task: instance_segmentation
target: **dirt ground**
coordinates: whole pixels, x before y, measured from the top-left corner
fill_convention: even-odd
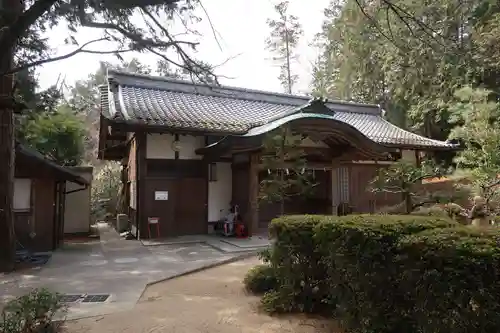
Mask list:
[[[242,280],[247,270],[259,263],[258,259],[253,258],[228,264],[183,277],[153,285],[147,288],[142,298],[133,310],[104,316],[78,320],[67,323],[67,332],[74,333],[94,332],[105,333],[119,332],[124,333],[154,332],[185,333],[207,332],[234,333],[232,332],[255,333],[293,332],[298,333],[318,333],[325,332],[332,333],[341,332],[334,323],[321,319],[308,318],[300,315],[281,317],[272,317],[258,310],[259,298],[248,294],[244,291]]]

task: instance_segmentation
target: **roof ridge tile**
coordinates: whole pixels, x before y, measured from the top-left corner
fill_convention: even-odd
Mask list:
[[[112,69],[108,69],[108,79],[110,83],[118,85],[131,86],[148,89],[169,91],[182,93],[195,94],[226,98],[232,98],[240,100],[247,100],[266,103],[300,106],[315,98],[313,96],[299,95],[281,93],[222,85],[215,85],[196,83],[189,81],[176,78],[154,76],[125,72]],[[379,105],[371,104],[366,104],[346,101],[322,99],[333,108],[334,107],[340,109],[345,112],[353,112],[375,114],[380,114],[381,110]]]
[[[229,135],[243,134],[253,128],[304,110],[310,104],[317,103],[326,108],[322,110],[315,108],[315,113],[326,114],[355,128],[368,138],[383,145],[411,146],[417,148],[450,148],[454,145],[440,141],[426,138],[398,127],[383,119],[380,107],[375,105],[366,105],[344,102],[336,102],[304,96],[298,96],[229,87],[204,85],[175,79],[153,77],[108,70],[108,90],[101,96],[109,101],[109,114],[117,116],[121,115],[120,121],[131,122],[163,127],[167,130],[185,129],[209,132],[215,131]]]

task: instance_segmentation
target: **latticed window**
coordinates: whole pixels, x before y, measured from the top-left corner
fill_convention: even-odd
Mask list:
[[[346,167],[340,167],[332,169],[332,180],[333,200],[332,205],[335,210],[342,202],[348,204],[350,200],[349,185],[349,169]]]
[[[339,181],[340,195],[340,202],[347,203],[349,203],[350,199],[349,186],[349,171],[347,167],[341,167],[337,169],[339,173],[339,178],[338,176]]]

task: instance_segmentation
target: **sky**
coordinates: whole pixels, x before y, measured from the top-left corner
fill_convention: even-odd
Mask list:
[[[273,6],[277,0],[202,0],[203,6],[208,15],[201,9],[197,12],[202,18],[201,22],[193,24],[192,27],[200,33],[201,37],[194,37],[199,43],[194,57],[214,65],[220,65],[215,69],[221,84],[246,88],[278,92],[284,91],[277,78],[279,74],[278,65],[272,59],[273,55],[265,48],[265,40],[269,34],[269,29],[266,23],[266,19],[275,15]],[[293,93],[307,93],[310,87],[312,63],[317,58],[317,50],[309,45],[320,30],[323,20],[323,12],[330,0],[290,0],[290,13],[298,16],[304,31],[304,35],[297,49],[299,57],[293,68],[300,78]],[[79,54],[68,59],[47,64],[37,69],[41,90],[56,83],[58,79],[64,78],[66,84],[71,85],[77,80],[84,79],[98,68],[99,61],[119,62],[116,57],[109,55]],[[67,28],[60,26],[53,29],[48,36],[50,45],[54,48],[54,55],[60,55],[71,52],[76,47],[64,45],[64,40],[68,35]],[[99,38],[103,32],[96,29],[82,28],[76,35],[80,45],[86,41]],[[142,62],[154,67],[159,57],[149,54],[126,54],[125,59],[136,57]],[[100,42],[88,49],[109,50],[111,45],[107,42]],[[180,29],[180,24],[174,25],[173,29]]]

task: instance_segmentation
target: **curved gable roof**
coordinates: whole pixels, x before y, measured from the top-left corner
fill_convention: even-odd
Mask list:
[[[162,127],[170,129],[194,130],[232,135],[244,135],[253,129],[307,108],[311,103],[310,97],[275,93],[231,87],[204,85],[176,79],[147,76],[108,70],[108,89],[101,90],[103,115],[112,120],[133,124]],[[399,128],[382,118],[380,106],[374,105],[326,100],[322,102],[324,108],[322,114],[330,113],[332,118],[355,128],[365,136],[377,143],[384,145],[428,149],[450,149],[456,146],[443,141],[433,140]]]

